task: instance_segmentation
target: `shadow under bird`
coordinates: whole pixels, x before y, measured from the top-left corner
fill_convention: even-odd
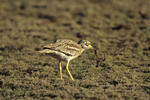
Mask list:
[[[90,42],[86,40],[82,40],[77,43],[75,41],[64,39],[60,39],[58,40],[54,43],[46,45],[45,45],[41,51],[38,52],[42,53],[46,53],[55,58],[58,60],[59,60],[60,73],[60,77],[62,81],[62,68],[61,63],[62,61],[66,61],[67,63],[66,68],[72,80],[74,80],[74,79],[69,70],[69,62],[74,59],[81,55],[83,52],[84,51],[89,49],[93,49],[93,47],[92,47]]]

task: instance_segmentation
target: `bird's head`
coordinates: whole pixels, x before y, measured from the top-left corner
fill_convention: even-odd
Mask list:
[[[81,40],[77,43],[80,44],[83,49],[85,50],[90,49],[94,49],[91,44],[92,43],[87,40]]]

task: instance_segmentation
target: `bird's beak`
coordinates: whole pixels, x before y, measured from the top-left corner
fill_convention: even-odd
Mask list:
[[[92,51],[94,49],[93,46],[89,45],[89,47]]]

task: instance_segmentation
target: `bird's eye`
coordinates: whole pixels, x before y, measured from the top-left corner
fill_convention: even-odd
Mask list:
[[[88,46],[91,44],[88,42],[86,42],[85,45]]]

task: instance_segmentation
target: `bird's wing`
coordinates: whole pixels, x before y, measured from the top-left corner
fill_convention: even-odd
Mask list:
[[[53,44],[48,44],[43,47],[43,49],[54,49],[62,44],[58,43],[55,43]]]
[[[42,48],[45,49],[47,49],[56,51],[62,53],[63,53],[68,56],[73,56],[80,55],[81,52],[82,54],[82,49],[80,45],[79,45],[75,42],[71,40],[68,40],[60,39],[55,42],[56,43],[46,45]]]
[[[55,46],[55,50],[56,50],[65,54],[69,56],[74,56],[80,54],[82,50],[81,46],[79,45],[75,42],[71,40],[66,40],[68,41],[64,40],[66,41],[63,40],[59,42],[57,40],[56,44],[62,44],[56,47]]]
[[[62,43],[69,43],[67,42],[77,43],[75,41],[66,39],[59,39],[55,42],[57,43],[61,42]]]
[[[65,43],[68,42],[73,42],[75,41],[64,39],[59,39],[53,43],[45,45],[43,48],[44,49],[53,49],[60,46]]]

